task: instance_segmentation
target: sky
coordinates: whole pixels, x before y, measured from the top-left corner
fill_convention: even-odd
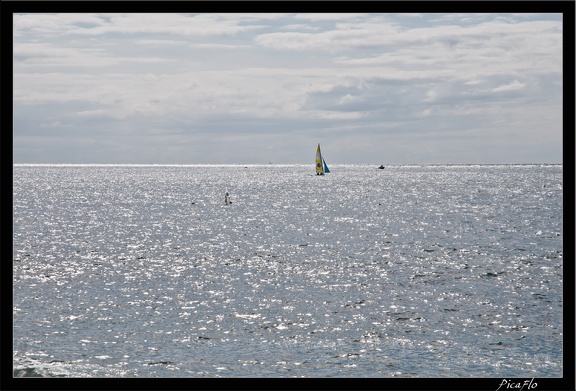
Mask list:
[[[541,14],[323,13],[182,14],[172,13],[96,14],[84,13],[13,14],[13,163],[131,164],[314,164],[316,148],[319,142],[327,164],[467,164],[562,163],[562,14]]]

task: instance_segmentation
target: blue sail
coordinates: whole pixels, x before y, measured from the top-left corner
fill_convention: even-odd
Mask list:
[[[330,173],[330,170],[329,170],[327,165],[326,164],[325,160],[323,158],[324,172],[325,173]]]

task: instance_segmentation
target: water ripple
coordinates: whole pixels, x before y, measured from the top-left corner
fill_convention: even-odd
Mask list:
[[[365,166],[334,166],[333,172],[321,179],[310,174],[307,166],[205,166],[143,167],[119,166],[17,166],[14,170],[14,376],[133,377],[251,377],[255,376],[386,377],[546,377],[562,375],[562,166],[392,166],[384,173],[368,174]],[[222,201],[225,190],[232,194],[233,205],[225,206]]]

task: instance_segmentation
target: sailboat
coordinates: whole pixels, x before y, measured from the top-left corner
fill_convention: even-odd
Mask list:
[[[316,155],[316,174],[319,175],[323,175],[326,173],[330,173],[330,171],[323,158],[321,152],[320,145],[319,143],[317,148]]]

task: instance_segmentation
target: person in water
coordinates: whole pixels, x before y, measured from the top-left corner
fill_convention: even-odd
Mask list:
[[[232,203],[229,197],[229,193],[227,192],[226,192],[224,200],[225,204],[227,205]]]

